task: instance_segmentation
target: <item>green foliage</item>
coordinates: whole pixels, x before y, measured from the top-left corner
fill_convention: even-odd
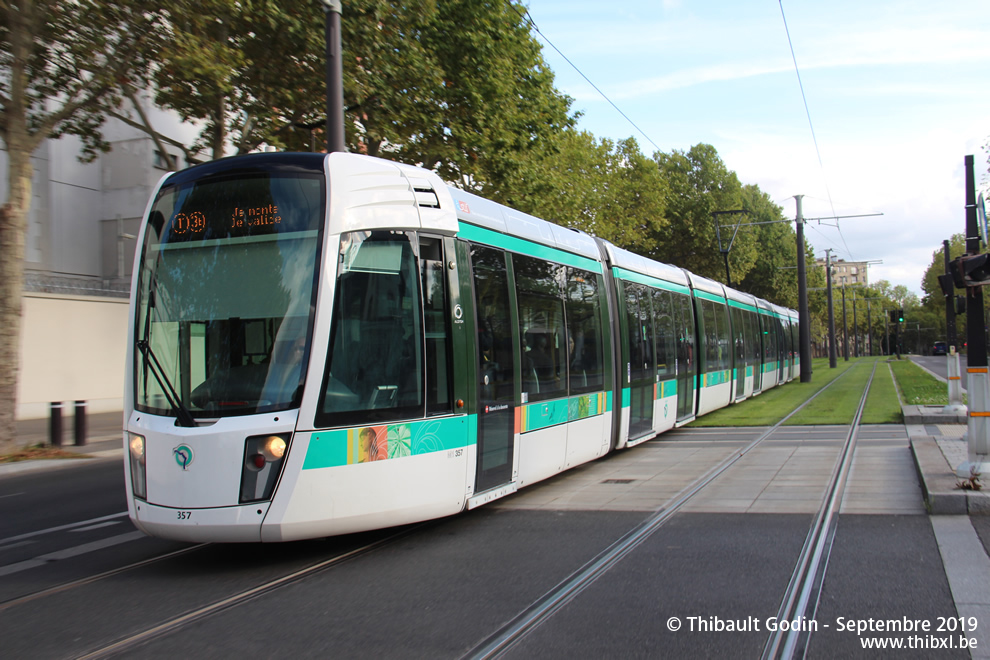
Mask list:
[[[543,173],[530,166],[552,152],[554,137],[575,123],[569,112],[571,100],[553,87],[554,77],[542,57],[540,44],[534,39],[523,17],[523,7],[514,3],[483,0],[437,0],[438,9],[422,28],[422,42],[443,82],[433,90],[421,121],[401,142],[394,154],[400,161],[420,163],[438,172],[443,179],[472,189],[485,196],[510,203],[516,200],[512,189],[526,176],[541,178]]]
[[[646,256],[683,267],[709,278],[724,280],[724,263],[718,249],[713,212],[740,209],[742,205],[741,186],[734,172],[729,171],[712,145],[698,144],[686,152],[657,153],[654,157],[671,190],[666,211],[669,227],[660,232],[650,232],[651,248]],[[740,232],[733,249],[734,263],[739,270],[736,278],[743,279],[756,259],[756,244],[752,234]]]
[[[170,4],[169,31],[160,41],[159,64],[154,77],[158,104],[176,111],[183,119],[201,122],[203,126],[199,139],[187,150],[194,153],[207,148],[215,158],[223,157],[229,139],[240,154],[249,151],[264,142],[278,146],[284,146],[290,139],[285,133],[295,125],[314,121],[325,116],[324,49],[321,13],[315,3],[280,3],[270,0],[179,0]]]
[[[648,235],[652,232],[659,232],[666,226],[665,211],[667,185],[654,162],[641,153],[635,140],[631,138],[615,143],[607,139],[597,141],[590,133],[564,130],[556,141],[558,149],[534,166],[548,174],[537,190],[522,183],[518,195],[508,203],[522,210],[562,225],[580,229],[641,254],[649,249]]]
[[[760,246],[758,257],[744,277],[734,277],[737,288],[775,303],[795,309],[798,305],[796,258],[797,243],[794,228],[783,215],[783,209],[772,202],[769,196],[754,185],[745,185],[741,190],[742,206],[749,212],[739,220],[757,224],[740,228],[740,233],[743,237],[752,236],[753,242]],[[806,255],[806,261],[809,287],[818,287],[814,271],[810,266],[814,261],[812,252]],[[735,274],[741,270],[735,258],[735,246],[730,254],[730,264]]]
[[[26,150],[29,155],[43,139],[76,134],[83,142],[82,160],[92,160],[99,152],[109,149],[100,132],[108,111],[120,104],[122,83],[142,87],[146,82],[155,40],[160,33],[162,13],[136,0],[119,0],[111,3],[98,0],[76,0],[69,2],[36,0],[0,3],[0,96],[3,106],[0,112],[0,136],[8,150]]]

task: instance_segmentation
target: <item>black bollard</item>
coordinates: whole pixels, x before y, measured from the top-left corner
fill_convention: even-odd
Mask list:
[[[50,402],[50,445],[53,447],[62,447],[62,410],[63,404],[60,402]]]
[[[86,401],[75,400],[74,419],[74,438],[76,446],[85,446],[87,439],[86,414]]]

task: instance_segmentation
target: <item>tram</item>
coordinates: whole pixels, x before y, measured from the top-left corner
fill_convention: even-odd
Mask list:
[[[678,268],[652,261],[574,229],[560,227],[444,184],[433,172],[363,155],[263,153],[218,160],[168,175],[157,186],[145,211],[133,273],[124,413],[128,510],[135,525],[149,535],[193,542],[276,542],[333,535],[416,522],[471,509],[613,451],[631,447],[706,413],[787,382],[797,374],[795,313]]]

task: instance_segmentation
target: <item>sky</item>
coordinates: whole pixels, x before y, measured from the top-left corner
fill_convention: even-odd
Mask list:
[[[820,259],[830,247],[833,259],[880,262],[869,267],[870,283],[884,279],[922,296],[921,279],[942,241],[965,230],[964,156],[974,155],[977,192],[989,190],[986,144],[990,141],[990,15],[986,1],[820,0],[617,0],[605,3],[582,0],[529,0],[529,11],[558,89],[574,99],[573,110],[583,113],[577,127],[601,138],[636,138],[644,154],[685,150],[698,143],[711,144],[743,184],[756,184],[783,208],[785,217],[795,218],[795,195],[803,195],[804,218],[883,214],[879,216],[808,221],[805,234]]]

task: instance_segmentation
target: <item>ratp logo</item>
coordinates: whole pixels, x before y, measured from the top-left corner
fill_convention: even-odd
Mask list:
[[[173,449],[173,455],[177,464],[185,471],[193,461],[194,455],[193,449],[189,446],[185,444],[181,444]]]

